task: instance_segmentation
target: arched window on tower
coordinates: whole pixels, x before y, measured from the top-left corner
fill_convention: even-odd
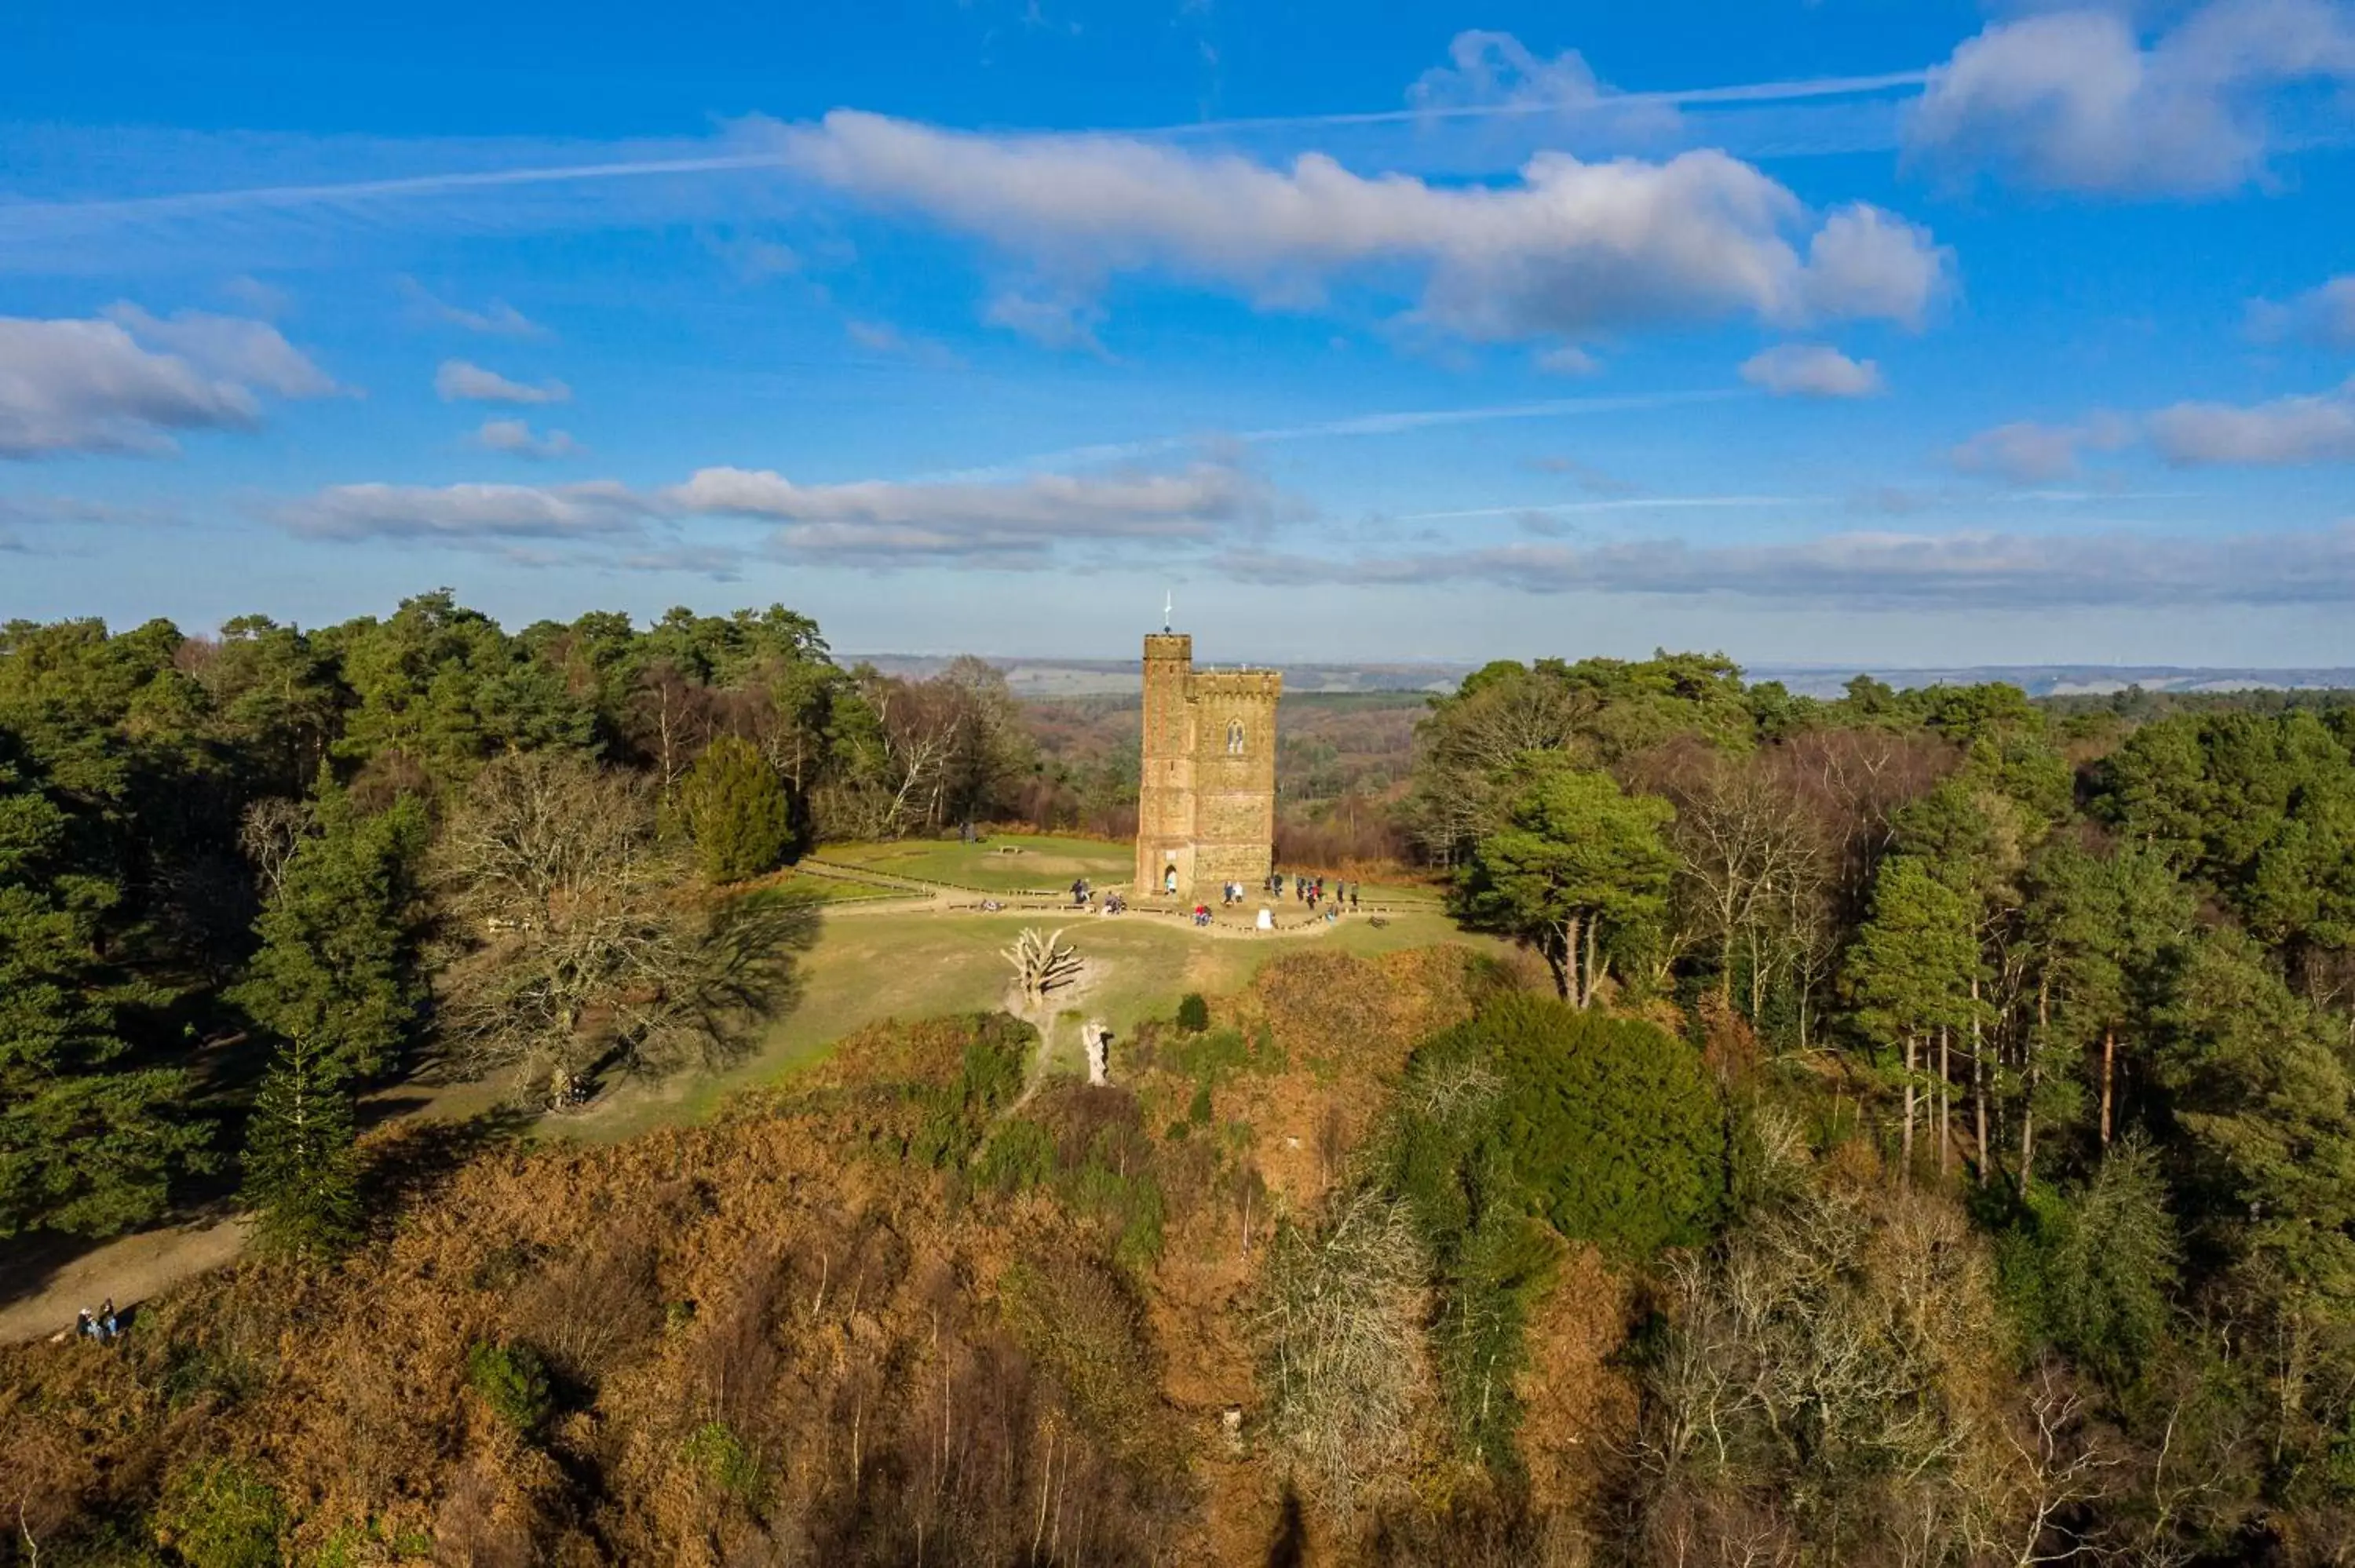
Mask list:
[[[1227,736],[1227,750],[1230,755],[1239,756],[1243,754],[1245,747],[1245,728],[1240,720],[1231,721]]]

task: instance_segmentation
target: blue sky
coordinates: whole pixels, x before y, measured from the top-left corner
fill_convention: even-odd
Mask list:
[[[816,616],[841,650],[1121,655],[1172,589],[1207,658],[1371,660],[1719,649],[1753,662],[2355,664],[2355,2],[2283,0],[2072,6],[1845,0],[1573,6],[1007,1],[773,8],[409,5],[376,19],[314,5],[69,7],[30,0],[0,25],[0,615],[171,616],[194,630],[252,609],[316,624],[443,584],[506,620],[783,601]]]

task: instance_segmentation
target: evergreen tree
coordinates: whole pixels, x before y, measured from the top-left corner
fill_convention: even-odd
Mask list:
[[[122,1231],[161,1213],[176,1171],[204,1167],[208,1128],[182,1119],[187,1075],[175,1067],[136,1065],[119,1018],[125,1006],[151,999],[150,991],[104,960],[98,948],[100,916],[121,897],[120,886],[102,872],[75,863],[71,815],[40,784],[14,735],[0,729],[0,1237],[37,1226],[100,1236]]]
[[[1906,1162],[1910,1171],[1923,1044],[1934,1029],[1967,1027],[1975,1013],[1970,985],[1978,962],[1971,902],[1934,874],[1930,864],[1913,855],[1895,855],[1883,863],[1876,877],[1871,916],[1850,948],[1843,980],[1855,1022],[1876,1044],[1892,1048],[1902,1069],[1897,1081],[1903,1101],[1902,1134]]]
[[[421,992],[415,978],[410,926],[414,873],[426,836],[425,812],[415,798],[405,798],[377,816],[363,815],[323,770],[312,809],[314,831],[301,841],[287,862],[276,893],[255,926],[262,943],[229,997],[267,1033],[325,1054],[343,1073],[371,1076],[395,1063],[414,1025]]]
[[[242,1199],[258,1213],[261,1240],[274,1249],[310,1255],[332,1252],[357,1236],[360,1216],[353,1100],[348,1075],[329,1047],[297,1035],[282,1038],[255,1103],[247,1135]]]
[[[1457,884],[1457,904],[1467,918],[1534,939],[1552,968],[1561,997],[1582,1007],[1591,1002],[1608,960],[1597,949],[1657,923],[1663,913],[1674,860],[1661,835],[1674,813],[1667,802],[1650,796],[1629,796],[1608,773],[1578,768],[1557,754],[1531,754],[1517,768],[1501,804],[1501,825],[1479,840]]]
[[[2174,1173],[2190,1220],[2225,1255],[2258,1263],[2281,1296],[2327,1307],[2339,1325],[2355,1329],[2355,1084],[2329,1021],[2289,990],[2257,944],[2239,932],[2207,932],[2178,953],[2157,1020],[2160,1032],[2158,1065],[2166,1118],[2174,1135]]]
[[[683,786],[682,804],[706,877],[717,884],[742,881],[774,869],[783,862],[792,843],[791,804],[783,780],[751,744],[733,736],[722,736],[707,748],[688,773]]]

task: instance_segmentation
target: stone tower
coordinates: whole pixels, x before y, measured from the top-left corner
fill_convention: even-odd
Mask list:
[[[1272,870],[1275,776],[1275,715],[1282,683],[1279,672],[1194,672],[1190,635],[1164,632],[1145,637],[1142,757],[1135,888],[1141,896],[1167,896],[1174,870],[1176,896],[1189,902],[1205,898],[1229,880],[1254,889]]]

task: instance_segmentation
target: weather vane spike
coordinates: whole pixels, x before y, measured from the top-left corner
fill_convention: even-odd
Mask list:
[[[1167,589],[1165,593],[1164,627],[1165,634],[1170,632],[1173,621],[1174,603],[1174,594]]]

